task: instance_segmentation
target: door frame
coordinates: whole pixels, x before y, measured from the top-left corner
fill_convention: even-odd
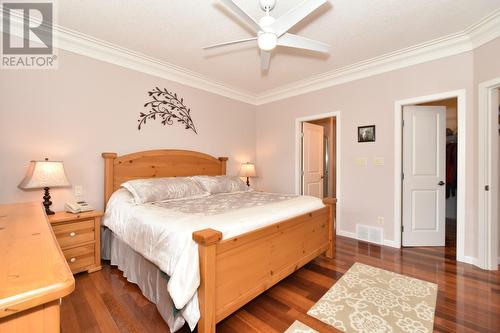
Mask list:
[[[332,117],[336,117],[336,134],[335,138],[336,142],[336,151],[335,158],[336,170],[335,174],[336,184],[336,200],[337,198],[336,207],[337,207],[336,211],[339,212],[341,207],[340,192],[340,183],[341,185],[340,173],[341,167],[339,161],[340,161],[341,143],[341,111],[333,111],[333,112],[318,114],[307,116],[299,117],[295,119],[295,133],[294,137],[295,145],[295,164],[294,168],[295,174],[295,194],[300,195],[301,189],[301,161],[302,155],[301,124],[304,122],[322,119]],[[339,215],[337,212],[336,223],[336,229],[340,231],[340,222]]]
[[[493,204],[499,200],[499,191],[498,186],[499,182],[498,161],[493,160],[494,148],[498,149],[494,143],[495,138],[498,136],[498,115],[492,114],[496,109],[492,110],[492,104],[493,91],[500,88],[500,77],[479,84],[478,98],[479,106],[478,123],[478,188],[478,243],[479,247],[478,252],[478,266],[484,269],[493,270],[497,270],[500,260],[498,249],[498,210],[498,206]],[[485,190],[485,185],[489,185],[490,191]],[[492,124],[491,119],[496,119]]]
[[[417,97],[395,101],[394,130],[394,140],[395,144],[394,151],[394,169],[394,194],[395,198],[394,203],[394,224],[395,246],[400,248],[402,245],[401,227],[403,222],[402,215],[402,165],[403,161],[402,146],[402,130],[403,108],[406,105],[411,105],[432,102],[452,98],[457,98],[457,112],[458,130],[457,141],[458,145],[457,158],[457,237],[456,260],[462,262],[473,263],[471,258],[465,256],[465,233],[466,181],[466,89],[458,90]]]

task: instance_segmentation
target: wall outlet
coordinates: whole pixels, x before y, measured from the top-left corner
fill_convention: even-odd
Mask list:
[[[385,163],[385,159],[382,157],[375,157],[374,160],[374,165],[377,166],[383,166]]]
[[[75,185],[74,188],[74,195],[78,197],[79,197],[83,195],[83,186],[81,185]]]
[[[378,218],[377,216],[377,221],[378,225],[384,225],[384,218],[383,216],[379,216]]]
[[[366,167],[368,164],[368,158],[364,157],[359,157],[357,158],[356,158],[355,162],[357,166],[359,166]]]

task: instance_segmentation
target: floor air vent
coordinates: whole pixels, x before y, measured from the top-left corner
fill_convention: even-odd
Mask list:
[[[379,227],[374,227],[365,225],[357,224],[356,227],[356,235],[357,239],[369,242],[380,244],[382,244],[383,238],[383,229]]]

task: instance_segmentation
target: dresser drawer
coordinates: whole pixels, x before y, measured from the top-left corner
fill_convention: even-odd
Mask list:
[[[94,225],[94,219],[90,220],[85,220],[81,221],[62,224],[54,225],[53,230],[59,244],[63,249],[67,247],[74,246],[87,242],[95,240]]]
[[[94,248],[94,244],[86,245],[65,250],[62,251],[65,257],[72,272],[75,273],[86,270],[90,266],[94,265],[95,255]]]

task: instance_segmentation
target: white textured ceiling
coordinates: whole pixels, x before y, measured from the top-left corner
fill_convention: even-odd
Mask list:
[[[328,43],[333,47],[329,56],[279,47],[273,52],[269,73],[261,73],[257,47],[251,43],[208,51],[201,50],[206,45],[253,36],[251,30],[216,0],[65,0],[58,2],[58,24],[62,26],[118,45],[199,73],[245,91],[255,94],[315,75],[337,69],[367,59],[461,31],[476,23],[500,7],[500,0],[331,0],[295,27],[290,32]],[[263,14],[258,5],[258,0],[234,0],[258,20]],[[272,15],[277,17],[302,0],[277,0],[277,5]]]

